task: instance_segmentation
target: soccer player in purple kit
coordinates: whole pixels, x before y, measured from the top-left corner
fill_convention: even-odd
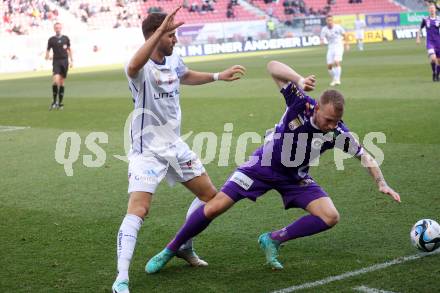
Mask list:
[[[341,93],[335,90],[325,90],[317,101],[306,95],[304,91],[314,90],[316,78],[312,75],[304,78],[287,65],[276,61],[270,61],[267,68],[285,99],[287,109],[273,132],[266,137],[265,143],[256,150],[250,160],[237,168],[213,199],[193,212],[170,243],[147,263],[146,269],[147,273],[157,273],[175,255],[181,244],[203,231],[213,219],[227,210],[240,200],[246,198],[254,201],[271,189],[277,190],[281,195],[285,208],[301,208],[310,213],[298,219],[287,226],[278,230],[262,234],[258,241],[270,266],[274,269],[284,268],[277,258],[280,244],[286,241],[319,233],[331,228],[339,222],[339,214],[330,197],[313,179],[308,173],[310,163],[325,151],[336,147],[358,158],[367,169],[377,185],[379,191],[390,196],[395,201],[400,202],[400,195],[388,186],[376,161],[353,137],[341,119],[344,111],[344,99]]]
[[[440,18],[436,14],[436,8],[435,4],[429,4],[429,16],[424,18],[421,23],[419,32],[418,32],[416,41],[419,45],[420,41],[421,30],[426,27],[426,47],[432,70],[432,81],[440,81],[440,26]]]

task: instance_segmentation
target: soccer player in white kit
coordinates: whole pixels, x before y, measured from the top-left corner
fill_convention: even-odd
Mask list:
[[[364,35],[364,29],[366,26],[365,21],[361,19],[359,14],[357,14],[356,17],[355,24],[354,22],[355,28],[355,34],[358,50],[363,51],[364,49],[363,43]]]
[[[324,44],[325,40],[326,40],[328,44],[327,58],[327,65],[328,71],[332,79],[330,86],[341,85],[341,64],[344,51],[344,43],[347,50],[349,49],[348,42],[344,42],[346,38],[345,31],[340,25],[334,23],[332,15],[328,15],[326,19],[327,25],[321,29],[321,44]]]
[[[178,55],[173,52],[173,48],[177,41],[175,31],[183,22],[175,23],[174,18],[180,6],[168,15],[160,13],[151,14],[141,23],[145,42],[135,53],[126,67],[126,73],[133,98],[135,109],[132,114],[132,118],[130,134],[131,138],[131,149],[128,157],[129,161],[128,174],[129,185],[128,190],[130,194],[127,211],[119,230],[117,240],[117,264],[118,274],[112,287],[113,293],[128,293],[128,270],[135,246],[138,232],[149,210],[153,195],[161,180],[165,178],[171,183],[180,182],[188,189],[197,196],[188,210],[187,217],[196,209],[215,196],[217,192],[198,157],[180,137],[181,110],[179,101],[180,83],[188,85],[199,85],[218,80],[231,81],[239,79],[244,73],[244,67],[237,65],[218,73],[197,72],[188,69]],[[180,249],[178,255],[193,266],[205,266],[208,264],[196,255],[192,247],[192,242],[188,241]]]

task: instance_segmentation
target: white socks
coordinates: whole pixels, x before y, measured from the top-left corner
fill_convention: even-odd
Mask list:
[[[341,70],[342,72],[341,66],[336,66],[332,68],[334,76],[334,78],[335,80],[340,81],[341,75]]]
[[[117,238],[117,265],[118,273],[117,280],[128,280],[128,272],[132,256],[135,248],[137,237],[138,232],[143,222],[141,218],[135,215],[127,214],[124,218],[120,227]]]
[[[332,80],[334,80],[335,76],[334,78],[334,74],[333,67],[332,69],[328,69],[328,72]]]
[[[124,218],[120,227],[117,237],[117,267],[118,273],[117,280],[129,280],[128,274],[130,263],[132,258],[136,243],[138,231],[139,231],[142,225],[143,221],[140,217],[132,214],[127,214]],[[195,198],[191,204],[188,210],[187,215],[187,219],[197,208],[206,203],[196,198]],[[180,247],[183,249],[192,248],[192,238],[185,243]]]
[[[188,219],[191,214],[197,209],[204,204],[206,203],[202,201],[196,197],[191,204],[187,212],[186,219]],[[193,243],[192,238],[186,242],[179,248],[180,250],[192,248],[193,247]]]

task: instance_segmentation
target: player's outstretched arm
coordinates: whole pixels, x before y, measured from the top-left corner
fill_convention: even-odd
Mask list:
[[[189,70],[182,76],[180,80],[182,84],[189,85],[199,85],[219,80],[228,81],[228,82],[238,80],[244,75],[246,70],[243,66],[239,65],[235,65],[221,72],[217,73],[200,72]]]
[[[283,88],[285,85],[291,81],[295,82],[299,86],[306,91],[311,91],[315,89],[316,79],[314,75],[311,75],[304,78],[304,77],[297,73],[294,69],[287,65],[278,61],[270,61],[267,65],[267,69],[269,73],[272,77],[279,88]]]
[[[365,152],[358,158],[361,160],[363,166],[367,168],[369,173],[375,181],[378,187],[379,191],[383,193],[388,195],[398,202],[401,202],[400,195],[390,187],[388,185],[385,180],[377,162],[376,161],[367,151],[363,151]]]
[[[140,69],[146,64],[159,41],[160,38],[164,35],[175,30],[177,28],[183,24],[184,22],[174,23],[174,18],[177,12],[180,10],[181,6],[178,6],[174,11],[167,15],[160,27],[152,34],[138,50],[134,55],[130,61],[127,68],[127,73],[131,78],[135,78]]]
[[[419,30],[417,31],[416,42],[418,44],[420,43],[421,33],[422,35],[422,30],[426,25],[425,19],[423,19],[420,26]]]
[[[343,34],[344,42],[344,46],[346,51],[349,51],[350,50],[349,39],[348,34],[346,33]]]

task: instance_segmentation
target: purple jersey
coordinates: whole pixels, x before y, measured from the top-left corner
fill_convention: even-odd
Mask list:
[[[426,41],[427,49],[440,48],[440,17],[431,18],[430,16],[423,18],[422,22],[420,27],[421,29],[426,28],[426,36],[427,34]]]
[[[362,154],[363,148],[349,132],[348,129],[341,120],[335,130],[328,133],[323,132],[317,128],[312,119],[315,107],[317,103],[315,100],[305,94],[295,83],[291,82],[281,90],[286,102],[287,108],[280,121],[276,126],[273,132],[266,137],[264,145],[260,146],[253,154],[253,158],[238,168],[246,172],[266,179],[271,178],[274,180],[294,180],[294,182],[300,181],[305,178],[309,178],[308,173],[310,163],[319,157],[324,151],[337,147],[354,156],[358,156]]]

